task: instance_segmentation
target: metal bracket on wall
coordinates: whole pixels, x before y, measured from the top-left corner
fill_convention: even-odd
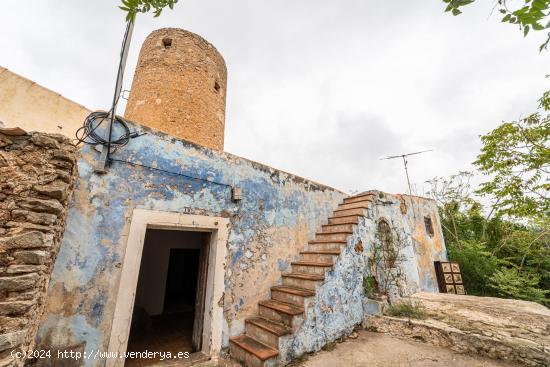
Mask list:
[[[94,170],[94,173],[101,174],[105,174],[107,171],[108,151],[108,148],[104,146],[101,147],[101,152],[99,160]]]

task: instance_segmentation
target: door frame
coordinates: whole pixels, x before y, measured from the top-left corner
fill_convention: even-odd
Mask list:
[[[127,347],[143,249],[146,229],[157,229],[210,232],[210,237],[204,313],[202,337],[202,351],[214,359],[218,357],[222,344],[224,283],[225,261],[227,250],[227,242],[230,223],[228,218],[196,215],[141,209],[134,209],[127,238],[111,330],[108,351],[117,353],[121,355],[126,352]],[[106,367],[118,367],[124,365],[124,359],[118,358],[113,358],[106,361]]]

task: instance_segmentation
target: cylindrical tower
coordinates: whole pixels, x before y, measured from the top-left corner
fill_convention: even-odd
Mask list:
[[[223,150],[224,138],[225,112],[227,71],[224,60],[215,47],[198,35],[181,29],[163,28],[153,32],[147,37],[142,46],[125,112],[125,118],[160,130],[176,137],[218,150]]]

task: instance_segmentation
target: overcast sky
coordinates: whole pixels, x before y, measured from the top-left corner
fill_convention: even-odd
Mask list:
[[[491,15],[492,0],[469,6],[459,18],[444,12],[442,0],[322,0],[278,1],[240,0],[180,0],[175,9],[157,18],[142,15],[137,20],[126,72],[125,89],[129,89],[141,43],[150,32],[161,27],[179,27],[198,33],[215,45],[225,59],[228,70],[226,129],[226,151],[347,191],[354,190],[380,189],[391,192],[407,192],[402,161],[380,161],[383,156],[428,149],[436,151],[411,158],[409,166],[412,180],[421,195],[425,180],[470,169],[480,146],[478,136],[493,129],[503,120],[516,119],[535,110],[537,100],[547,86],[549,53],[538,54],[538,48],[544,34],[524,37],[515,27],[500,23],[498,14]],[[120,45],[124,29],[124,15],[113,0],[3,0],[0,15],[0,65],[28,78],[92,109],[108,109],[111,103]]]

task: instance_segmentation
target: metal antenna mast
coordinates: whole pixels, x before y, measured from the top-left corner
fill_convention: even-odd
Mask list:
[[[428,150],[399,155],[384,157],[386,158],[381,158],[381,160],[387,160],[391,159],[402,158],[406,175],[409,190],[409,194],[412,195],[412,192],[408,170],[407,166],[408,162],[406,158],[406,157],[432,151],[434,150],[432,149]]]

